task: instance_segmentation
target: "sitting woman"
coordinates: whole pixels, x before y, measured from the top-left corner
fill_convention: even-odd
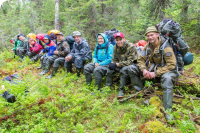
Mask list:
[[[86,79],[86,83],[89,84],[91,83],[92,79],[91,73],[93,73],[95,80],[95,85],[98,86],[98,90],[100,91],[101,85],[102,76],[105,76],[107,72],[109,62],[110,63],[111,63],[113,56],[113,47],[114,47],[108,40],[107,36],[103,33],[100,33],[96,35],[97,43],[94,53],[93,58],[93,63],[91,63],[85,66],[84,69],[84,74]]]
[[[51,39],[49,35],[45,35],[44,38],[43,38],[46,45],[46,48],[42,50],[40,54],[45,53],[47,53],[42,56],[40,62],[41,60],[41,66],[37,68],[39,69],[41,68],[44,70],[40,73],[39,74],[39,75],[43,75],[47,73],[49,70],[47,70],[45,66],[46,66],[46,61],[49,59],[47,58],[54,55],[54,51],[56,50],[56,45]]]
[[[43,49],[43,47],[39,44],[35,42],[37,41],[33,38],[28,37],[29,48],[28,55],[31,60],[32,61],[36,61],[42,56],[40,55],[39,54]]]

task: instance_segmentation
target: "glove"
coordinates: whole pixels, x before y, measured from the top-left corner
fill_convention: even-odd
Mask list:
[[[115,70],[116,67],[117,69],[117,67],[116,63],[110,63],[109,66],[110,71],[111,70]]]

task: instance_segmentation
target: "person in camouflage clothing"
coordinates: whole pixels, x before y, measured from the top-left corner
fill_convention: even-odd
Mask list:
[[[17,34],[17,37],[21,42],[19,46],[16,51],[17,55],[19,55],[19,56],[22,60],[23,58],[27,52],[29,48],[28,41],[24,36],[23,34],[19,34],[18,36]]]
[[[131,65],[129,68],[129,75],[134,88],[138,91],[142,90],[143,86],[140,76],[142,76],[146,79],[150,79],[159,78],[161,79],[161,86],[164,90],[163,91],[163,105],[166,110],[172,108],[173,88],[175,79],[178,75],[175,69],[176,63],[176,58],[172,48],[168,43],[164,50],[164,55],[163,53],[164,58],[163,59],[160,52],[160,46],[165,42],[165,38],[161,36],[159,36],[159,34],[155,26],[152,26],[147,28],[145,35],[147,36],[148,43],[147,44],[144,48],[138,60],[138,65]],[[168,121],[170,119],[169,115],[165,113],[165,117]],[[164,67],[162,64],[162,59],[164,60]]]
[[[82,37],[80,32],[79,31],[75,31],[74,30],[73,35],[75,41],[73,45],[73,49],[71,50],[70,54],[65,57],[65,67],[67,68],[67,72],[71,72],[72,70],[72,64],[73,62],[76,68],[76,72],[78,77],[80,76],[80,72],[83,67],[83,64],[87,62],[90,62],[92,59],[92,53],[89,45],[87,41],[83,38]]]
[[[130,65],[137,62],[138,55],[137,52],[136,48],[134,44],[125,39],[124,34],[120,32],[116,33],[114,37],[115,37],[116,44],[114,47],[114,51],[113,56],[112,63],[109,64],[109,68],[107,72],[106,85],[109,86],[112,84],[112,80],[115,73],[116,72],[120,72],[120,84],[118,98],[123,98],[124,96],[124,86],[126,85],[128,73],[128,69]]]
[[[53,63],[54,63],[53,68],[53,69],[50,76],[46,77],[47,78],[53,78],[51,77],[55,76],[55,74],[57,71],[60,65],[64,65],[65,61],[65,56],[67,56],[70,52],[70,48],[67,42],[68,41],[65,41],[64,37],[62,32],[60,32],[56,34],[57,36],[57,41],[58,39],[56,50],[55,49],[54,54],[53,56],[49,56],[47,61],[46,62],[46,67],[45,69],[49,71],[50,68]]]

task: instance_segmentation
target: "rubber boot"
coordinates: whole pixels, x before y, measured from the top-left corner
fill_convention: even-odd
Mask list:
[[[38,66],[37,69],[42,69],[43,67],[43,61],[40,61],[41,64],[39,68]]]
[[[76,68],[77,77],[80,77],[81,68]]]
[[[85,74],[86,84],[88,85],[92,82],[92,78],[91,74]]]
[[[124,98],[124,93],[125,89],[124,91],[124,86],[126,86],[126,82],[127,82],[125,77],[120,77],[120,85],[119,89],[118,100],[120,98]]]
[[[67,73],[70,73],[68,72],[72,73],[72,68],[71,67],[67,67]]]
[[[49,72],[49,68],[45,67],[44,63],[41,63],[43,69],[41,73],[37,74],[40,75],[44,75]]]
[[[172,89],[168,89],[165,91],[163,91],[163,105],[165,109],[165,110],[170,109],[172,108],[172,104],[173,94],[173,90]],[[170,118],[170,115],[166,113],[165,114],[165,118],[168,122],[168,120],[172,120],[175,118],[172,118],[174,117]]]
[[[101,79],[95,79],[95,86],[98,86],[98,90],[100,93],[101,89]],[[90,94],[93,95],[96,93],[94,92],[92,93]],[[103,93],[102,91],[101,93]]]
[[[57,72],[58,68],[59,67],[53,67],[53,68],[51,73],[52,74],[45,78],[49,79],[53,77],[53,75],[54,77]]]
[[[106,78],[106,86],[111,86],[113,81],[112,77],[108,76]]]
[[[129,74],[131,81],[132,84],[134,89],[136,90],[134,94],[135,94],[142,90],[143,86],[142,82],[140,78],[141,77],[139,77],[135,75],[136,76],[132,75]]]

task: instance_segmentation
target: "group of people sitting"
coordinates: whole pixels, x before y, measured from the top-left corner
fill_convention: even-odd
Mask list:
[[[148,42],[142,51],[138,53],[136,46],[128,40],[127,40],[122,32],[117,32],[114,36],[116,45],[111,44],[108,39],[108,38],[104,33],[100,33],[96,35],[97,44],[96,45],[93,56],[89,45],[85,38],[82,37],[79,31],[73,31],[73,37],[75,41],[71,47],[64,37],[63,33],[59,32],[53,35],[58,39],[52,38],[53,34],[49,35],[44,35],[42,39],[39,39],[38,35],[30,34],[26,36],[29,38],[25,38],[21,33],[17,36],[19,40],[11,40],[12,43],[15,43],[15,46],[13,50],[15,54],[22,58],[27,54],[31,59],[36,60],[40,59],[42,66],[38,67],[43,69],[40,75],[43,75],[49,72],[51,66],[53,63],[53,68],[50,76],[46,78],[52,78],[57,71],[60,65],[64,65],[66,69],[67,73],[72,72],[72,64],[73,62],[76,69],[77,76],[79,77],[82,68],[84,69],[84,73],[87,85],[90,85],[92,80],[92,73],[94,76],[95,84],[100,92],[102,91],[101,87],[102,77],[106,75],[106,86],[111,86],[113,81],[113,77],[116,72],[120,72],[120,82],[118,98],[123,98],[125,91],[125,87],[127,83],[127,77],[129,76],[134,89],[136,93],[142,90],[144,85],[141,79],[142,77],[149,80],[156,78],[161,78],[161,85],[163,89],[163,104],[166,110],[172,108],[172,104],[174,81],[178,75],[175,69],[176,63],[176,58],[173,51],[172,47],[166,47],[164,50],[164,59],[165,65],[161,67],[162,58],[159,52],[159,48],[164,41],[159,35],[159,33],[155,26],[152,26],[147,28],[145,35],[146,35]],[[40,45],[38,39],[43,41],[46,45],[46,47]],[[168,121],[170,118],[168,114],[165,114],[165,117]]]

